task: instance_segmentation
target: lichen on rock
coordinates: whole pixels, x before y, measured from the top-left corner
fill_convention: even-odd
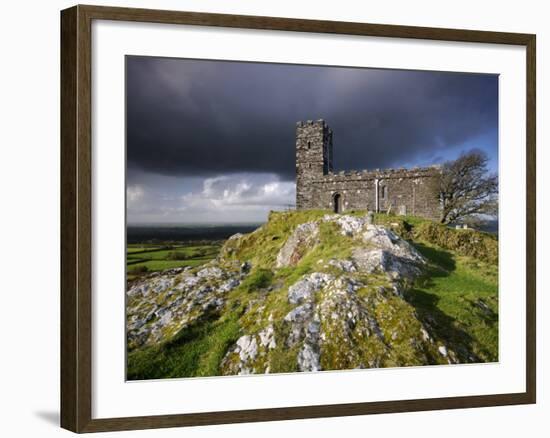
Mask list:
[[[233,289],[239,285],[243,275],[235,264],[222,269],[217,262],[211,262],[209,265],[197,270],[186,270],[175,273],[162,273],[151,276],[134,284],[127,292],[127,332],[128,346],[130,350],[148,345],[152,345],[168,339],[184,327],[197,321],[209,314],[221,311],[225,303],[226,295]]]
[[[231,332],[223,337],[223,342],[206,340],[204,345],[217,350],[206,358],[215,361],[216,373],[227,375],[301,371],[308,372],[362,368],[457,363],[459,358],[474,357],[469,351],[458,351],[452,343],[442,340],[428,319],[420,317],[408,296],[412,284],[428,270],[428,262],[412,244],[384,225],[375,225],[365,216],[323,214],[311,213],[303,223],[286,223],[283,216],[272,216],[269,222],[253,233],[233,236],[226,242],[217,259],[199,267],[151,275],[133,284],[127,293],[127,333],[129,350],[161,345],[191,327],[212,322],[212,327],[222,326],[231,320]],[[483,300],[474,307],[488,318],[493,317]]]
[[[315,272],[305,277],[301,280],[290,287],[288,291],[288,301],[293,304],[298,304],[304,301],[310,301],[313,294],[334,277],[329,274]]]
[[[319,227],[316,222],[310,222],[298,225],[293,233],[287,240],[277,255],[275,267],[279,268],[283,267],[296,265],[304,255],[318,243]]]

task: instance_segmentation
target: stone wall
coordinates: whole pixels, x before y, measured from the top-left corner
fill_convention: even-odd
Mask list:
[[[323,120],[313,122],[297,123],[296,157],[297,187],[296,209],[328,209],[341,212],[353,210],[367,210],[385,212],[389,210],[400,215],[414,215],[439,220],[440,206],[436,191],[441,168],[436,166],[423,168],[344,172],[334,173],[332,167],[332,132]]]

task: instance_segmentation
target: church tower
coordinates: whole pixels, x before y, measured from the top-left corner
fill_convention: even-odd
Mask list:
[[[333,151],[332,146],[332,141],[333,133],[324,120],[313,121],[309,120],[306,122],[298,122],[296,126],[296,209],[303,209],[314,208],[316,204],[312,198],[315,194],[313,192],[312,182],[319,179],[333,171],[332,156]]]

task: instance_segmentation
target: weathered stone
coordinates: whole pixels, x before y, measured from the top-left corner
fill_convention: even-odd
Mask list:
[[[225,303],[225,295],[231,290],[239,285],[242,276],[237,265],[231,270],[224,270],[212,262],[210,265],[199,270],[196,275],[191,270],[168,270],[139,281],[131,287],[127,293],[129,300],[127,311],[127,337],[131,341],[130,348],[153,344],[165,337],[167,333],[174,335],[180,329],[196,321],[208,313],[221,310]]]
[[[159,325],[164,326],[171,322],[172,318],[172,313],[171,311],[166,311],[160,319],[159,324]]]
[[[312,273],[290,287],[288,293],[288,301],[293,304],[297,304],[311,299],[314,293],[318,290],[325,284],[333,278],[330,274],[320,273]]]
[[[440,216],[440,205],[436,190],[441,173],[440,167],[436,166],[410,169],[394,169],[354,172],[345,172],[333,173],[333,132],[322,119],[314,122],[297,122],[296,131],[296,209],[328,209],[341,213],[352,210],[369,210],[379,212],[391,211],[400,214],[410,214],[435,219]]]
[[[313,306],[310,302],[297,307],[291,311],[285,316],[284,321],[290,324],[290,331],[286,342],[288,346],[292,346],[304,339],[306,335],[306,328],[313,317]]]
[[[170,287],[171,287],[173,283],[173,279],[164,278],[160,278],[153,287],[153,291],[158,294],[164,291]]]
[[[228,292],[236,287],[240,284],[240,281],[236,278],[231,278],[221,285],[218,289],[221,292]]]
[[[276,343],[274,333],[274,329],[272,325],[269,325],[268,327],[258,333],[258,334],[260,338],[260,344],[262,347],[266,347],[270,349],[272,349],[276,347]]]
[[[345,272],[356,272],[357,270],[352,260],[339,260],[333,259],[328,262],[329,266],[330,265],[340,269]]]
[[[320,364],[320,357],[318,349],[316,349],[310,344],[306,343],[300,351],[297,358],[298,365],[299,371],[318,371],[321,369]]]
[[[293,309],[284,317],[284,321],[291,322],[302,322],[311,317],[312,313],[312,309],[313,307],[310,303],[306,303]]]
[[[357,217],[346,215],[337,218],[336,223],[340,226],[342,234],[348,236],[353,236],[358,233],[362,230],[366,223],[365,218]]]
[[[379,271],[387,273],[394,279],[399,279],[403,278],[410,279],[420,274],[420,266],[425,265],[425,259],[414,247],[387,228],[381,226],[371,225],[367,225],[366,230],[362,235],[362,239],[366,245],[355,248],[352,252],[352,259],[358,270],[368,273]]]
[[[248,335],[245,335],[238,339],[236,343],[239,348],[239,356],[242,362],[245,362],[249,360],[254,360],[257,354],[258,350],[256,338]]]
[[[197,272],[197,276],[200,278],[213,278],[217,279],[222,277],[223,276],[223,272],[220,268],[216,267],[206,267]]]
[[[371,246],[373,245],[379,248],[387,250],[396,256],[404,258],[417,263],[422,263],[425,261],[422,255],[411,245],[405,240],[401,238],[391,230],[382,226],[368,225],[366,231],[363,235],[363,241]]]
[[[176,287],[176,288],[180,290],[187,289],[191,288],[195,286],[199,283],[201,279],[200,278],[193,275],[194,276],[189,276],[184,278]]]
[[[279,268],[297,264],[306,253],[315,246],[318,240],[319,230],[318,224],[315,222],[310,222],[308,223],[300,224],[288,239],[278,253],[276,261],[276,267]]]

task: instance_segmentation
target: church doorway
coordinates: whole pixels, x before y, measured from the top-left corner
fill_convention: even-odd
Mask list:
[[[333,198],[333,211],[338,214],[342,212],[342,202],[341,195],[338,193],[336,193]]]

